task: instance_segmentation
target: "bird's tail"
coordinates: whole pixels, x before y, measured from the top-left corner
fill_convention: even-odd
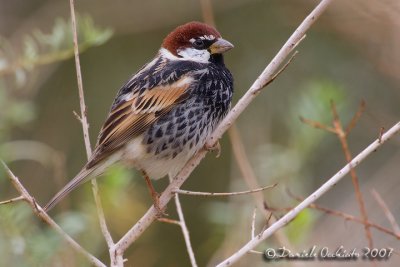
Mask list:
[[[92,172],[93,173],[94,169],[87,169],[85,166],[70,182],[66,185],[48,202],[44,208],[46,212],[53,208],[56,204],[72,191],[77,187],[87,181],[95,177],[91,177]]]
[[[115,163],[120,157],[120,153],[115,153],[107,159],[97,163],[94,166],[88,167],[88,163],[75,177],[56,194],[47,204],[44,208],[46,212],[53,208],[56,204],[77,187],[82,184],[104,173],[107,168],[111,165]]]

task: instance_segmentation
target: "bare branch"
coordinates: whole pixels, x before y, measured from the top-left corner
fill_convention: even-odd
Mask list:
[[[253,213],[251,227],[251,239],[255,237],[255,230],[256,214],[257,209],[256,206],[253,210]]]
[[[336,133],[335,129],[329,126],[323,124],[319,122],[307,119],[301,116],[299,118],[301,122],[306,124],[309,125],[314,128],[323,130],[336,134]]]
[[[167,223],[176,225],[180,226],[181,225],[180,221],[167,218],[158,218],[157,221]]]
[[[321,211],[329,215],[340,217],[348,221],[352,221],[361,224],[370,226],[370,227],[387,234],[395,237],[395,238],[400,240],[400,234],[396,233],[396,232],[377,224],[370,221],[365,222],[363,219],[354,216],[340,211],[334,210],[313,203],[311,204],[310,204],[308,208],[309,208]],[[289,207],[279,208],[270,207],[268,208],[272,211],[289,211],[293,209],[293,207]]]
[[[90,141],[89,136],[89,126],[87,118],[87,111],[84,98],[84,94],[82,78],[81,70],[80,65],[79,52],[77,30],[75,13],[74,6],[74,0],[70,0],[70,7],[73,37],[74,47],[74,51],[76,70],[77,80],[78,86],[80,107],[81,115],[77,116],[82,124],[83,134],[85,145],[86,150],[87,158],[90,159],[92,153]],[[101,200],[98,191],[98,187],[96,179],[92,179],[92,189],[94,197],[101,230],[104,237],[109,248],[113,247],[114,243],[111,235],[108,229],[104,215],[104,212],[101,204]],[[120,260],[122,263],[122,257]]]
[[[299,51],[295,51],[289,59],[284,65],[281,69],[279,69],[269,81],[264,85],[260,88],[260,90],[265,87],[272,83],[290,64],[295,58],[297,56],[298,52]],[[294,47],[296,47],[306,36],[305,34],[298,42]]]
[[[346,135],[348,135],[353,128],[354,128],[362,114],[365,110],[366,103],[363,99],[360,103],[358,111],[357,111],[348,125],[345,131]]]
[[[195,256],[193,250],[190,239],[189,231],[186,225],[186,224],[183,212],[179,198],[179,194],[175,194],[175,203],[179,219],[179,224],[181,228],[182,232],[185,242],[187,250],[191,264],[192,267],[196,267],[198,266],[196,262]],[[173,177],[169,177],[171,183]]]
[[[340,141],[346,160],[349,164],[351,162],[352,158],[351,154],[346,137],[347,137],[347,132],[344,131],[336,107],[335,103],[331,100],[331,106],[333,117],[333,125],[337,136]],[[350,168],[350,173],[356,197],[359,207],[362,218],[366,222],[368,221],[368,217],[361,191],[359,185],[358,177],[354,168]],[[359,109],[353,118],[347,129],[351,130],[362,113],[364,108],[364,102],[362,102]],[[373,247],[372,235],[368,225],[364,224],[365,231],[366,237],[368,241],[369,247]]]
[[[221,197],[232,196],[250,194],[255,193],[269,189],[274,187],[278,184],[274,184],[274,185],[267,186],[251,190],[242,191],[234,192],[215,193],[211,192],[198,192],[186,190],[178,189],[173,190],[173,193],[176,193],[186,195],[196,196],[213,197]]]
[[[323,212],[327,214],[335,216],[344,218],[346,220],[356,222],[361,224],[371,226],[369,227],[374,228],[382,232],[393,236],[398,239],[400,239],[400,233],[396,233],[395,231],[392,231],[375,223],[369,221],[365,221],[362,219],[346,213],[339,211],[327,208],[314,203],[312,203],[309,207]],[[304,200],[304,198],[301,198],[292,194],[289,190],[287,190],[288,194],[295,199],[300,202]],[[281,208],[277,209],[271,208],[271,210],[284,210],[289,211],[294,208],[293,207],[290,207],[286,208]]]
[[[61,227],[49,216],[29,193],[21,183],[18,178],[14,175],[5,163],[1,161],[5,169],[8,176],[16,190],[22,195],[15,199],[21,198],[27,202],[31,207],[35,215],[42,219],[46,223],[52,228],[73,248],[79,253],[89,260],[94,266],[101,267],[107,267],[101,261],[87,251],[82,247],[71,237],[67,233],[63,231]]]
[[[253,249],[262,242],[269,237],[279,229],[283,227],[291,221],[303,210],[309,206],[328,191],[334,187],[339,181],[349,173],[351,169],[357,166],[366,158],[375,151],[383,144],[400,131],[400,121],[393,125],[384,135],[383,133],[381,142],[377,139],[355,157],[351,162],[346,165],[333,176],[313,193],[268,228],[259,235],[252,239],[235,253],[216,266],[218,267],[229,266],[238,261],[238,260],[249,251]],[[328,5],[329,1],[322,1],[320,5],[324,3]]]
[[[20,196],[18,197],[17,197],[3,201],[0,202],[0,205],[2,205],[16,202],[24,200],[23,201],[27,200],[24,198],[26,197]]]
[[[393,231],[397,234],[396,235],[400,236],[400,228],[393,214],[385,202],[377,191],[373,189],[371,192],[371,193],[382,209],[385,215],[392,226]]]
[[[385,129],[386,128],[382,127],[380,129],[378,139],[380,143],[381,141],[381,139]]]

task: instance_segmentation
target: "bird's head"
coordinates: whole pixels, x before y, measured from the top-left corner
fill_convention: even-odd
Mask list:
[[[214,28],[206,24],[198,22],[189,22],[189,23],[179,26],[169,34],[166,37],[163,42],[162,47],[174,55],[181,58],[202,62],[207,62],[215,56],[218,56],[234,47],[231,43],[221,37],[220,33]]]

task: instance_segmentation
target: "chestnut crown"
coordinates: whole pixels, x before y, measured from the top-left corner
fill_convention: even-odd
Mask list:
[[[221,34],[214,28],[206,24],[198,22],[190,22],[183,25],[179,26],[166,36],[161,46],[166,49],[175,56],[200,60],[206,60],[212,54],[220,54],[234,47],[231,43],[221,38]]]

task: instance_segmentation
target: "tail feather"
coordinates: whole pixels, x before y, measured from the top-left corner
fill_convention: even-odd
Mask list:
[[[48,202],[44,208],[46,212],[53,208],[53,207],[67,195],[77,187],[87,181],[91,178],[95,178],[93,177],[89,177],[90,175],[94,170],[93,168],[91,169],[86,169],[86,167],[85,167],[62,189]]]
[[[44,208],[45,211],[48,211],[53,208],[56,204],[77,187],[82,184],[104,173],[108,167],[112,165],[116,162],[121,159],[122,151],[120,151],[113,154],[106,159],[98,163],[93,166],[89,167],[91,160],[71,181],[52,198]]]

